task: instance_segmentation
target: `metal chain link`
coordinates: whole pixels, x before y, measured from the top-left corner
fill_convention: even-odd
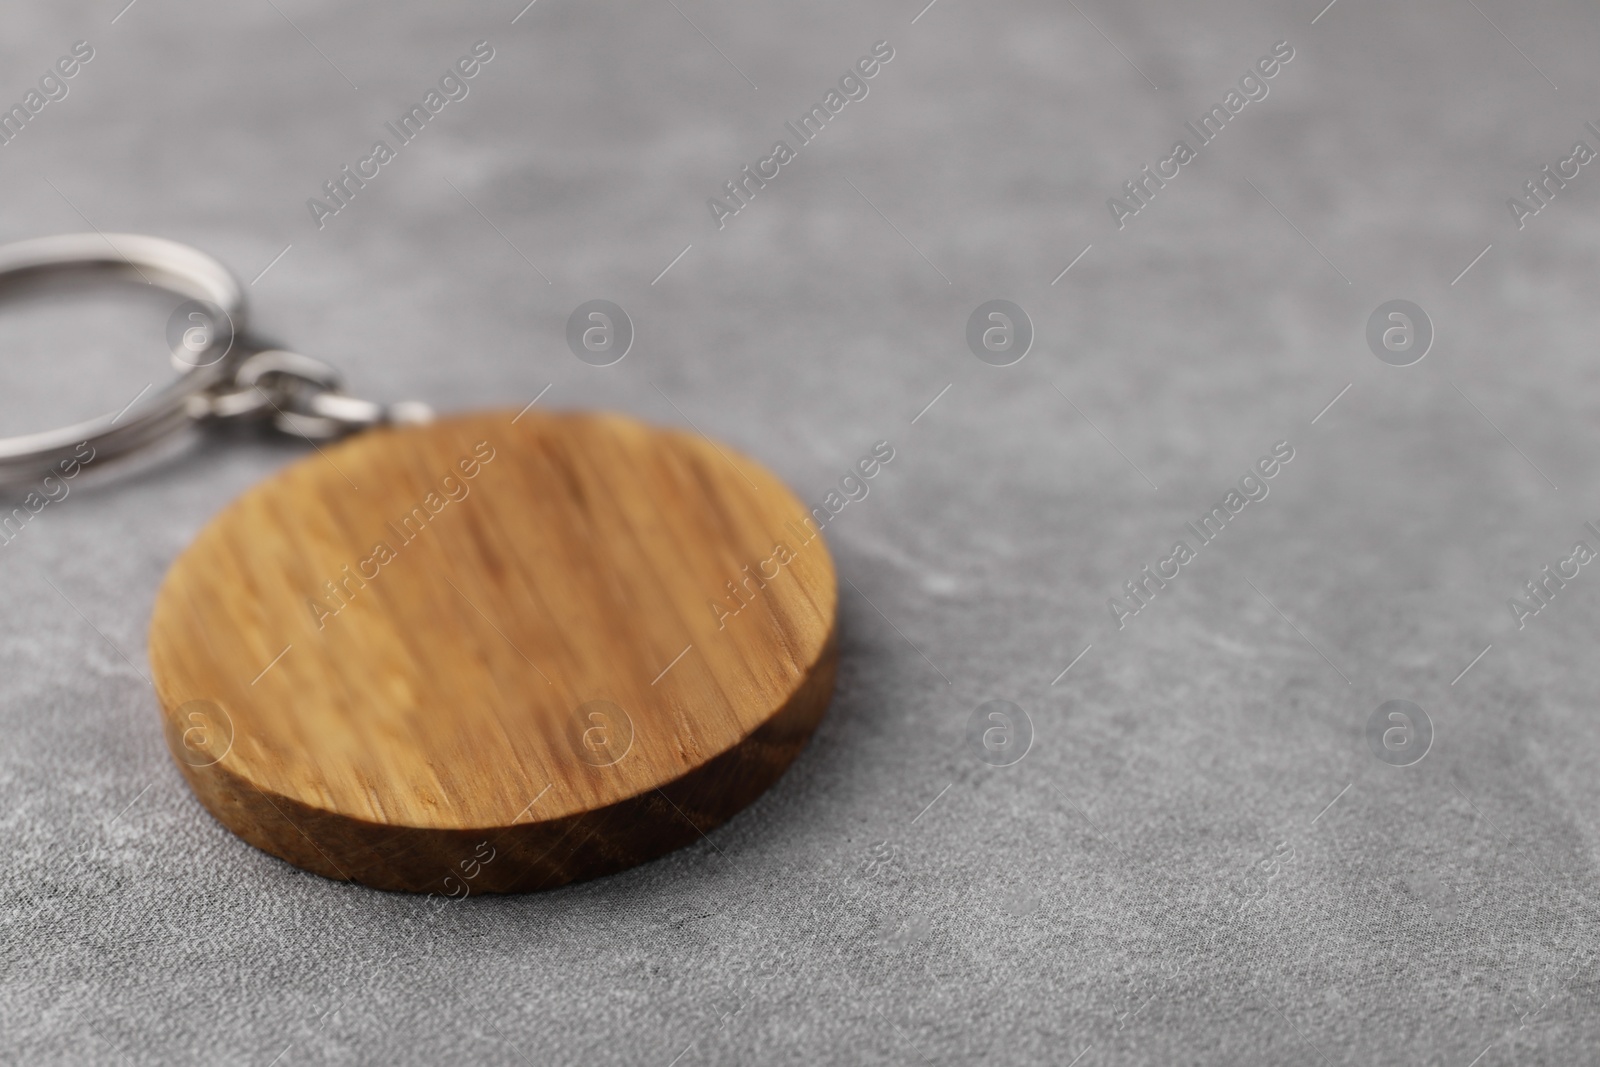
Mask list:
[[[278,349],[264,349],[245,357],[234,369],[230,379],[213,389],[190,398],[190,413],[195,419],[224,423],[268,422],[281,433],[310,440],[329,440],[378,425],[423,424],[433,420],[431,407],[415,400],[386,405],[346,395],[339,372],[327,363],[299,353]]]

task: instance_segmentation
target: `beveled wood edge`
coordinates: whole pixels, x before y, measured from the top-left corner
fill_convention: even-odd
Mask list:
[[[260,850],[314,874],[379,889],[461,899],[471,895],[530,892],[601,877],[656,858],[693,842],[738,814],[781,778],[810,738],[831,703],[838,660],[838,616],[815,664],[779,711],[733,747],[677,779],[595,811],[542,822],[529,820],[509,827],[463,829],[387,826],[309,806],[285,796],[266,794],[227,768],[227,760],[197,768],[172,755],[201,805],[228,830]],[[682,825],[681,833],[654,836],[638,827],[663,824],[663,801],[677,809],[671,821]],[[437,867],[437,878],[415,878],[404,871],[422,866]],[[324,845],[347,858],[343,866],[334,862],[324,850]],[[349,855],[369,857],[361,863],[349,863]],[[485,863],[483,842],[494,852]],[[369,844],[375,838],[386,838],[384,847]]]

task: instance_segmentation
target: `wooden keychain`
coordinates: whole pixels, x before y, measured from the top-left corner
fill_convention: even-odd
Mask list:
[[[82,274],[150,284],[184,297],[168,334],[180,376],[131,412],[0,442],[0,483],[21,486],[140,450],[195,425],[256,421],[313,440],[338,438],[247,491],[214,518],[170,567],[155,599],[148,650],[169,749],[201,805],[244,841],[313,873],[375,887],[448,896],[536,890],[617,871],[693,842],[752,802],[782,774],[815,729],[831,698],[837,654],[837,585],[832,559],[806,507],[766,468],[701,435],[656,428],[617,414],[490,410],[436,419],[421,404],[380,405],[345,395],[331,367],[296,353],[250,344],[243,290],[224,266],[196,249],[151,236],[79,234],[0,246],[0,286]]]

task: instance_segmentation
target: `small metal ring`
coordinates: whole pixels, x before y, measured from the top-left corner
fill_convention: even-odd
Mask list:
[[[237,280],[219,261],[191,247],[164,239],[142,235],[86,233],[30,239],[0,246],[0,296],[20,283],[63,274],[140,281],[189,299],[210,302],[227,315],[237,336],[246,330],[246,298]],[[191,426],[204,406],[190,401],[229,380],[244,354],[238,345],[216,361],[188,367],[177,379],[140,404],[138,412],[112,414],[51,431],[0,439],[0,485],[13,485],[51,472],[61,462],[84,457],[75,450],[87,443],[96,462],[124,455]]]

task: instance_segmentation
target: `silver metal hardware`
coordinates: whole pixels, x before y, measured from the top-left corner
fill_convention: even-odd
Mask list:
[[[345,395],[339,374],[328,364],[298,353],[252,345],[248,339],[246,298],[237,280],[220,262],[196,249],[164,239],[140,235],[87,233],[31,239],[0,246],[0,298],[21,285],[67,274],[147,283],[189,300],[204,302],[226,321],[226,331],[203,333],[197,347],[173,356],[180,376],[127,411],[44,432],[0,439],[0,485],[18,484],[49,473],[87,442],[97,463],[142,450],[197,425],[260,422],[286,434],[322,441],[379,425],[425,423],[433,418],[429,407],[416,401],[385,405]]]

